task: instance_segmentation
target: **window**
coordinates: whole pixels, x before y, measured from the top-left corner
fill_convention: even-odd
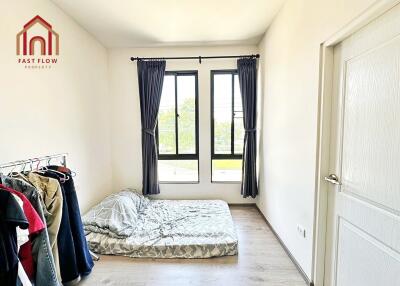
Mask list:
[[[212,182],[240,182],[241,178],[243,143],[244,134],[243,119],[243,109],[238,76],[236,70],[222,70],[220,71],[211,71],[211,136],[212,178]]]
[[[159,111],[157,129],[158,161],[158,170],[160,182],[199,182],[198,151],[198,84],[197,71],[188,71],[170,72],[166,71],[165,75]]]

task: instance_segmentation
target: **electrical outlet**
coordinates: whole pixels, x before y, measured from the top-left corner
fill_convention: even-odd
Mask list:
[[[297,226],[297,230],[298,234],[304,238],[306,237],[306,231],[304,227],[298,224]]]

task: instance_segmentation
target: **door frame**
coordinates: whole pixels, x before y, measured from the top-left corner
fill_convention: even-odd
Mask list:
[[[312,285],[319,286],[324,286],[325,263],[327,215],[328,201],[328,193],[329,185],[323,180],[324,176],[328,175],[329,169],[330,140],[331,126],[331,111],[334,106],[332,106],[333,78],[334,61],[333,54],[334,46],[369,23],[400,3],[400,0],[379,0],[369,7],[360,15],[354,19],[348,24],[320,45],[320,51],[318,101],[317,147],[316,158],[316,169],[315,186],[314,227],[313,240]]]

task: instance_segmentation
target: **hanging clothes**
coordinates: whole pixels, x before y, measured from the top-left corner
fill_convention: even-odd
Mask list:
[[[64,189],[65,197],[68,208],[69,219],[72,233],[74,241],[75,252],[78,265],[78,271],[82,276],[86,276],[91,273],[94,263],[91,255],[90,254],[84,231],[82,222],[80,209],[77,196],[73,178],[72,173],[68,168],[57,166],[48,166],[49,169],[64,173],[69,179],[60,183]]]
[[[22,245],[29,241],[29,230],[27,229],[22,229],[19,227],[17,227],[17,242],[18,252]],[[23,202],[16,194],[12,194],[14,198],[17,202],[21,209],[23,209]]]
[[[43,222],[27,198],[21,193],[14,190],[3,185],[0,185],[0,188],[17,196],[22,200],[23,204],[23,211],[29,223],[28,229],[29,231],[29,241],[25,243],[20,247],[19,252],[19,259],[26,273],[31,280],[35,279],[36,271],[36,266],[35,268],[32,252],[32,243],[36,235],[42,231],[45,227]]]
[[[83,277],[91,273],[94,264],[87,243],[80,214],[80,210],[73,179],[73,172],[62,166],[47,166],[46,168],[25,172],[14,172],[8,176],[0,174],[0,285],[34,286],[46,286],[75,285]],[[20,216],[20,224],[12,216],[3,215],[8,213]]]
[[[20,261],[18,263],[18,270],[17,285],[20,286],[32,286],[31,282],[24,269]],[[28,242],[29,240],[29,230],[27,229],[22,229],[19,227],[16,228],[17,232],[17,246],[18,252],[19,254],[21,246]],[[12,194],[14,198],[18,203],[21,209],[23,209],[23,202],[17,195],[13,194]]]
[[[48,166],[48,171],[44,172],[44,175],[58,180],[61,186],[63,197],[63,213],[59,236],[59,249],[60,255],[64,258],[60,262],[62,279],[63,283],[71,284],[75,281],[79,281],[80,277],[90,274],[94,264],[89,252],[86,239],[84,234],[77,197],[71,173],[68,169],[63,168],[59,169],[59,166]],[[61,172],[62,174],[54,172],[53,171]],[[68,180],[65,180],[65,176],[67,176]]]
[[[62,280],[57,279],[55,264],[49,239],[47,228],[46,228],[36,236],[32,242],[32,253],[33,259],[36,265],[36,272],[35,285],[40,286],[57,286],[61,284],[58,282]],[[42,221],[46,224],[46,221],[44,213],[48,212],[42,201],[40,194],[34,186],[18,178],[13,178],[0,174],[0,183],[25,195],[37,212]]]
[[[79,282],[81,278],[79,272],[77,264],[75,251],[74,242],[72,234],[71,227],[69,220],[69,210],[66,201],[65,191],[62,183],[60,178],[59,184],[60,183],[63,201],[62,207],[62,215],[61,219],[60,230],[58,234],[58,246],[59,255],[63,258],[60,262],[61,274],[61,280],[64,285],[73,285]],[[43,174],[54,179],[57,180],[59,179],[59,175],[52,173],[48,172]]]
[[[27,175],[19,174],[18,177],[27,182],[31,184],[36,188],[39,193],[46,210],[45,215],[46,223],[53,256],[56,268],[56,271],[58,279],[61,280],[58,245],[57,238],[60,229],[62,213],[63,209],[63,200],[60,186],[57,180],[51,178],[45,177],[33,172],[29,172]]]
[[[11,193],[4,190],[0,185],[0,277],[1,285],[8,286],[13,286],[17,285],[18,269],[18,264],[19,260],[18,257],[17,234],[16,228],[27,229],[29,225],[28,221],[23,211]]]

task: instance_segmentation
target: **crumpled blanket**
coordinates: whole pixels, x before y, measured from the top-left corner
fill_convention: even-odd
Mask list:
[[[110,195],[92,209],[82,217],[85,233],[100,233],[115,238],[125,238],[133,234],[137,226],[138,218],[141,212],[143,212],[149,203],[149,199],[138,193],[133,189],[126,189],[118,193]]]

